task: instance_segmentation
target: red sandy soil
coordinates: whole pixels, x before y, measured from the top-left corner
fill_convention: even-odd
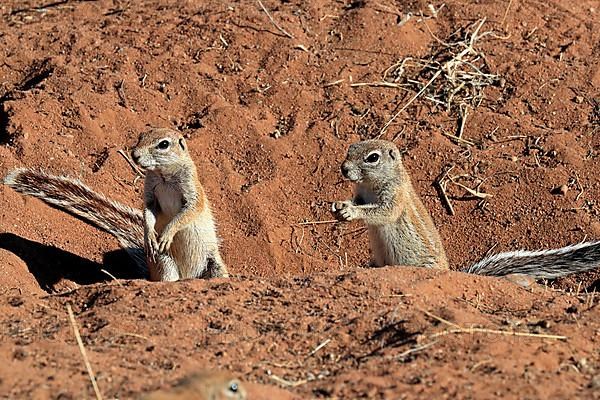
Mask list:
[[[293,39],[279,31],[256,1],[39,1],[5,0],[0,3],[0,174],[23,165],[81,178],[92,187],[130,205],[140,206],[141,184],[117,150],[126,149],[147,126],[176,127],[185,133],[213,207],[223,242],[223,256],[234,276],[228,280],[155,283],[127,279],[127,263],[111,237],[40,203],[0,186],[0,387],[2,398],[76,399],[94,396],[66,311],[70,303],[104,398],[133,398],[143,392],[171,386],[184,376],[199,369],[229,370],[249,384],[250,398],[329,398],[600,398],[600,312],[594,295],[600,273],[591,272],[527,290],[500,279],[406,268],[366,269],[369,243],[360,224],[296,225],[300,222],[329,220],[328,203],[350,197],[352,187],[341,179],[339,167],[349,143],[376,136],[384,125],[415,93],[396,88],[349,86],[353,83],[380,81],[384,70],[405,57],[426,58],[461,30],[486,17],[482,30],[495,32],[477,43],[487,70],[501,79],[484,90],[485,100],[467,116],[463,137],[474,144],[455,143],[445,135],[457,133],[458,118],[420,97],[402,112],[383,136],[399,145],[416,187],[439,229],[454,270],[480,259],[489,250],[552,248],[600,237],[598,172],[600,165],[600,6],[597,1],[446,1],[434,19],[426,1],[262,1],[273,18]],[[456,214],[450,216],[432,183],[450,163],[465,185],[493,195],[482,202],[455,185],[447,186]],[[519,331],[533,336],[509,336],[495,331]],[[398,23],[408,11],[414,15],[407,23]],[[492,331],[464,331],[471,326]],[[121,279],[114,282],[101,268]]]

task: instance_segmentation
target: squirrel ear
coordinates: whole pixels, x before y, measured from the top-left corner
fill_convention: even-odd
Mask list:
[[[179,144],[183,151],[184,150],[186,149],[185,143],[185,140],[182,138],[179,139]]]
[[[394,160],[396,159],[396,155],[393,149],[391,150],[389,150],[389,154],[392,159]]]

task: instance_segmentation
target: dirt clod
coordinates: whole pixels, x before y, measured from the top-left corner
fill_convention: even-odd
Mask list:
[[[563,184],[552,189],[551,192],[552,194],[557,195],[564,195],[568,192],[569,188],[568,185],[564,184]]]

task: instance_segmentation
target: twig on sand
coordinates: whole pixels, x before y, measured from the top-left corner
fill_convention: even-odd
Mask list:
[[[92,385],[97,400],[103,400],[100,392],[90,363],[79,332],[75,319],[71,306],[68,303],[66,307],[68,314],[76,339],[78,345],[83,358],[84,363]]]
[[[403,359],[410,355],[415,353],[426,349],[432,346],[438,342],[434,340],[434,341],[421,345],[411,348],[394,357],[396,359]]]
[[[292,39],[295,37],[280,26],[277,23],[264,5],[261,0],[257,0],[258,3],[262,9],[268,17],[274,26],[282,33],[286,36]]]
[[[470,146],[474,146],[476,144],[468,140],[442,131],[441,134],[449,138],[456,141],[457,142],[465,144]]]
[[[136,174],[140,176],[144,176],[145,175],[143,171],[132,161],[122,149],[117,150],[117,152],[124,158]]]
[[[123,78],[117,86],[117,91],[119,98],[119,105],[121,105],[123,107],[127,108],[127,102],[124,89],[124,80]]]
[[[458,130],[455,136],[459,142],[463,137],[468,111],[473,110],[480,105],[484,97],[483,92],[486,87],[493,84],[499,80],[499,76],[487,71],[488,67],[485,61],[485,55],[477,47],[477,43],[483,38],[488,36],[499,38],[493,31],[480,32],[486,20],[482,18],[464,29],[461,39],[455,40],[441,40],[431,33],[440,48],[427,58],[418,59],[407,57],[396,62],[385,70],[380,81],[355,83],[350,85],[352,88],[373,87],[396,88],[415,92],[403,106],[394,113],[381,129],[377,137],[383,136],[391,124],[418,98],[423,98],[433,102],[436,108],[443,108],[446,112],[458,114],[459,120]]]
[[[422,87],[420,91],[415,94],[402,108],[391,117],[381,130],[377,138],[379,138],[385,133],[387,129],[400,114],[415,100],[426,90],[428,86],[432,84],[434,80],[438,78],[442,72],[441,70],[438,70],[430,80]]]
[[[568,338],[565,336],[561,335],[539,334],[526,332],[497,330],[481,328],[464,328],[460,327],[462,328],[456,329],[446,330],[430,336],[430,338],[434,338],[451,334],[459,334],[464,333],[468,334],[479,333],[485,333],[506,336],[533,337],[538,338],[557,340],[561,340],[566,341]]]
[[[100,271],[107,275],[115,281],[119,286],[123,286],[118,280],[115,276],[108,271],[104,269],[100,269]]]
[[[558,340],[567,340],[567,337],[562,335],[540,334],[527,332],[511,331],[500,330],[481,328],[465,328],[436,315],[423,309],[419,309],[426,315],[440,322],[453,328],[451,329],[436,333],[429,337],[432,338],[453,334],[457,334],[464,333],[468,334],[479,333],[484,333],[508,336],[531,337]]]
[[[468,113],[468,105],[462,102],[459,106],[459,115],[460,117],[459,128],[458,132],[456,136],[460,139],[462,139],[462,137],[464,130]]]
[[[509,0],[508,4],[502,19],[501,24],[502,25],[504,25],[505,22],[512,4],[513,0]]]
[[[579,201],[580,197],[583,195],[584,191],[583,187],[580,182],[578,174],[575,171],[575,177],[574,182],[577,187],[578,191],[579,191],[575,199],[576,202]]]
[[[309,221],[292,224],[295,226],[299,226],[316,225],[327,224],[331,224],[339,222],[338,220],[325,220],[321,221]]]
[[[472,189],[467,186],[462,184],[455,179],[457,179],[456,177],[448,176],[448,178],[450,182],[458,186],[466,191],[473,196],[481,199],[485,199],[494,196],[491,194],[478,191],[480,190]]]
[[[340,79],[327,83],[323,84],[323,86],[321,87],[325,88],[338,85],[344,82],[346,80],[344,79]]]
[[[315,354],[324,347],[331,342],[331,339],[329,338],[327,339],[321,343],[307,355],[307,358],[312,356]]]
[[[296,387],[305,384],[309,382],[309,380],[305,379],[304,379],[297,381],[290,381],[286,379],[280,377],[274,374],[270,374],[270,378],[283,386],[288,387]]]
[[[451,216],[455,215],[455,212],[446,191],[447,178],[449,173],[455,166],[451,165],[445,168],[445,169],[435,181],[434,183],[437,188],[442,199],[446,207],[448,212]]]

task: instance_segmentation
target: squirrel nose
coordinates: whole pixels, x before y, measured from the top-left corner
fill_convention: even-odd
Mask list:
[[[341,169],[342,175],[346,178],[348,178],[348,175],[350,170],[346,163],[343,163],[341,167]]]
[[[134,162],[137,164],[139,160],[140,156],[137,154],[136,153],[134,149],[132,152],[131,150],[131,156]]]

